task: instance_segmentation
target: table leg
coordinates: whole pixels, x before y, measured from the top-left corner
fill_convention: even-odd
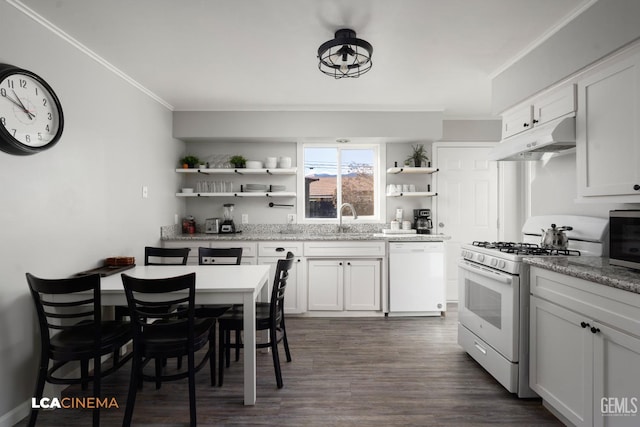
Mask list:
[[[253,294],[247,293],[244,297],[243,303],[244,339],[244,405],[255,405],[256,399],[256,323],[255,298]]]

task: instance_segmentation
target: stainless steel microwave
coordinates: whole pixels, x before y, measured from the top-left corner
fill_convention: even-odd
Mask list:
[[[640,269],[640,210],[612,210],[610,213],[610,245],[609,249],[610,257],[610,264],[633,268]]]

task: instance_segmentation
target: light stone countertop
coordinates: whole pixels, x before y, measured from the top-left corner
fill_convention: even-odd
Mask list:
[[[188,234],[179,234],[163,237],[162,241],[428,241],[442,241],[449,240],[450,236],[439,234],[417,234],[382,236],[381,233],[348,233],[311,233],[307,232],[293,233],[282,233],[278,232],[272,233],[246,232],[232,234],[206,234],[202,233]]]
[[[640,270],[636,270],[623,267],[609,265],[609,258],[590,256],[581,256],[579,257],[541,257],[523,258],[523,262],[527,264],[585,280],[631,292],[640,293]]]

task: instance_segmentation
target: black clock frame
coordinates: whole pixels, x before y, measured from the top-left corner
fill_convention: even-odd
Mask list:
[[[17,74],[27,75],[37,81],[49,92],[57,110],[59,119],[59,125],[56,133],[50,142],[45,145],[37,147],[28,146],[15,139],[6,129],[4,126],[0,126],[0,150],[13,155],[29,155],[38,153],[54,146],[60,140],[64,126],[64,119],[62,107],[59,99],[52,88],[46,81],[36,74],[30,71],[8,64],[0,64],[0,82],[10,75]]]

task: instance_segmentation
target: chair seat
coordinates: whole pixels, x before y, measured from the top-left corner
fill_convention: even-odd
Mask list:
[[[216,318],[222,315],[232,307],[228,305],[202,305],[195,308],[195,318]]]
[[[94,325],[82,323],[72,328],[68,329],[62,331],[51,338],[51,351],[56,352],[61,351],[65,353],[89,353],[93,352],[94,338]],[[124,342],[132,338],[131,326],[128,322],[108,321],[103,321],[101,331],[101,352],[106,353],[112,351],[114,346],[119,346]]]
[[[157,321],[156,324],[163,324],[161,329],[150,330],[144,334],[144,352],[146,356],[153,356],[157,354],[162,354],[163,356],[176,355],[184,355],[188,353],[187,345],[188,341],[187,335],[188,322],[183,320],[177,320],[175,321]],[[210,331],[214,327],[215,319],[194,319],[194,349],[198,350],[208,344]]]
[[[243,329],[243,311],[234,309],[225,313],[218,318],[218,322],[220,323],[222,329],[226,329],[239,330]],[[256,328],[259,330],[268,329],[271,323],[270,314],[270,307],[268,302],[266,306],[258,305],[256,307]]]

